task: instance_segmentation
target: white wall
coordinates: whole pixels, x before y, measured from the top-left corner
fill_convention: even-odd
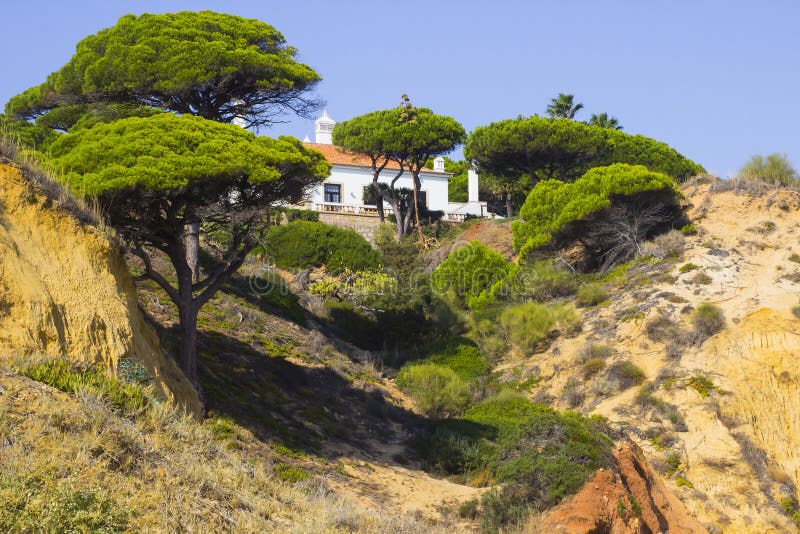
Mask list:
[[[341,203],[348,205],[363,205],[363,195],[364,187],[372,184],[372,172],[368,169],[359,167],[340,165],[334,165],[329,176],[323,183],[341,184]],[[449,175],[430,173],[420,172],[421,190],[426,192],[428,208],[432,210],[448,211],[448,183]],[[314,204],[324,202],[324,187],[321,183],[309,194],[309,200]],[[402,188],[413,189],[413,182],[409,172],[405,172],[395,185],[398,189]],[[378,181],[389,184],[396,174],[396,170],[389,169],[382,172]]]

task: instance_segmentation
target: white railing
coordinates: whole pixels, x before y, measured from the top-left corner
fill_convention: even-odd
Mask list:
[[[347,214],[353,214],[367,216],[378,216],[378,211],[376,205],[357,205],[337,203],[327,202],[318,202],[314,204],[314,210],[322,212],[327,212]],[[384,213],[387,215],[392,214],[393,210],[389,207],[384,206]]]

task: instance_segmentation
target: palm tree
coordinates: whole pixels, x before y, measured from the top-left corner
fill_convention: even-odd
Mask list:
[[[600,114],[593,114],[588,122],[589,125],[596,126],[604,128],[609,128],[617,130],[622,130],[623,128],[619,123],[617,118],[613,117],[609,117],[607,113],[602,113]]]
[[[581,103],[574,104],[574,94],[568,94],[560,93],[557,97],[552,99],[551,102],[546,111],[548,115],[554,118],[564,118],[573,120],[577,112],[583,108],[583,104]]]

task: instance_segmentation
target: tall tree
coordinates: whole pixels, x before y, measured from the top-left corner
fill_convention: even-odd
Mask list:
[[[563,118],[573,120],[578,111],[580,111],[584,107],[582,103],[574,103],[574,95],[572,94],[559,93],[557,97],[553,98],[548,106],[546,111],[549,116],[555,118]]]
[[[479,127],[471,133],[465,147],[465,155],[476,167],[482,176],[491,177],[500,182],[507,184],[511,191],[520,185],[522,178],[528,179],[528,190],[541,180],[556,179],[563,181],[573,181],[591,168],[617,163],[646,166],[650,170],[664,173],[680,182],[703,171],[703,167],[686,158],[664,143],[639,135],[632,135],[616,130],[591,126],[579,122],[540,117],[531,117],[506,120]]]
[[[434,114],[429,108],[417,108],[412,105],[407,95],[403,95],[398,142],[399,146],[395,156],[400,164],[406,166],[411,174],[414,187],[413,192],[413,207],[420,240],[424,241],[424,237],[419,219],[419,193],[421,186],[419,175],[429,159],[442,154],[448,153],[465,140],[466,136],[464,128],[452,117]]]
[[[190,114],[221,122],[232,122],[239,117],[249,126],[267,126],[280,120],[287,110],[309,118],[320,104],[308,94],[320,81],[319,75],[310,67],[296,60],[296,49],[287,45],[283,36],[273,27],[258,20],[207,11],[161,14],[125,15],[114,25],[80,41],[73,56],[65,66],[49,76],[45,82],[12,98],[6,106],[7,113],[23,118],[34,118],[63,105],[103,102],[129,102],[184,114]]]
[[[178,307],[181,342],[179,364],[186,375],[200,391],[197,366],[197,319],[200,309],[243,263],[248,253],[255,247],[266,220],[263,211],[279,201],[296,201],[329,174],[330,166],[320,153],[303,147],[297,139],[256,137],[245,129],[194,117],[164,113],[144,118],[128,118],[63,135],[51,145],[50,152],[55,164],[64,169],[66,181],[74,193],[95,198],[110,223],[123,239],[129,252],[141,259],[145,277],[157,283]],[[198,219],[205,221],[209,230],[224,229],[231,235],[227,248],[217,253],[217,264],[200,281],[194,281],[187,261],[185,236],[187,226]],[[152,259],[153,251],[159,251],[169,258],[173,272],[160,270]]]
[[[623,130],[623,128],[616,117],[611,117],[606,113],[602,113],[598,114],[592,114],[588,123],[588,125],[617,130]]]
[[[321,79],[309,66],[296,61],[296,49],[287,45],[283,35],[273,27],[258,20],[207,11],[163,14],[125,15],[114,25],[80,41],[73,56],[65,66],[49,76],[45,82],[12,98],[6,106],[7,112],[21,118],[41,117],[40,121],[61,129],[68,129],[90,110],[116,104],[132,105],[123,116],[138,115],[137,108],[148,107],[229,123],[239,119],[248,127],[267,126],[279,121],[288,110],[308,118],[320,105],[309,94]],[[187,234],[187,252],[194,279],[199,277],[199,221],[190,224]]]

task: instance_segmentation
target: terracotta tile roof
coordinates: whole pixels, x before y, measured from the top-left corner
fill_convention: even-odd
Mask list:
[[[331,144],[325,144],[305,142],[302,144],[306,147],[317,150],[322,153],[331,164],[371,168],[371,162],[368,156],[361,154],[353,154],[345,152],[342,148]],[[437,171],[426,167],[422,172],[436,174],[451,176],[451,174],[441,171]],[[399,166],[396,162],[390,161],[385,168],[388,169],[398,170]]]

